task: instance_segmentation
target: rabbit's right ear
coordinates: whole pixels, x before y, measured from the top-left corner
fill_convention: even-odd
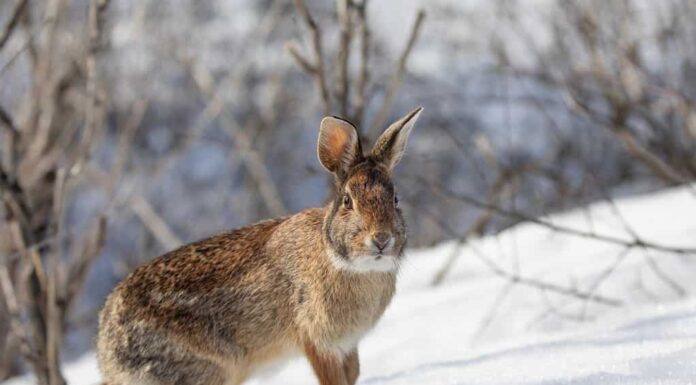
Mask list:
[[[378,161],[386,165],[389,169],[393,169],[403,156],[410,133],[423,109],[422,107],[418,107],[388,127],[386,131],[378,138],[372,150],[372,157]]]
[[[349,122],[339,118],[333,117],[326,117],[321,121],[317,151],[319,160],[324,168],[338,176],[345,174],[351,166],[357,163],[362,157],[362,152],[358,136],[357,129]]]

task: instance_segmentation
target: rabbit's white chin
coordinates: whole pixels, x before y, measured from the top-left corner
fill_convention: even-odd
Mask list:
[[[364,255],[353,257],[349,259],[342,258],[333,251],[329,251],[328,254],[332,263],[337,269],[359,273],[378,272],[393,272],[398,269],[399,263],[398,258],[390,255]]]

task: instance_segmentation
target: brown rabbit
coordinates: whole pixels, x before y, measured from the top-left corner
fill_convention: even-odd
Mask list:
[[[326,207],[309,209],[288,217],[269,220],[193,243],[163,255],[137,269],[118,285],[108,298],[100,315],[97,347],[100,367],[107,385],[221,385],[238,384],[267,365],[297,353],[305,353],[321,385],[354,385],[359,373],[358,342],[377,322],[394,294],[396,277],[406,241],[406,229],[391,176],[391,171],[403,155],[409,134],[422,110],[418,108],[390,126],[380,137],[369,155],[363,155],[356,128],[345,120],[328,116],[322,120],[318,143],[318,156],[322,165],[335,176],[337,194]]]

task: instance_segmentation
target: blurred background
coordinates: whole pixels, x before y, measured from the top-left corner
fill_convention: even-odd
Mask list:
[[[34,371],[40,384],[60,384],[59,362],[72,360],[92,348],[98,312],[109,290],[136,266],[179,245],[266,218],[324,204],[331,191],[329,178],[316,159],[315,147],[320,118],[337,114],[355,122],[365,143],[370,143],[389,123],[419,105],[425,108],[395,178],[409,227],[411,247],[422,248],[455,238],[462,241],[502,231],[518,223],[588,204],[690,183],[696,176],[696,2],[685,0],[464,1],[444,0],[367,1],[215,0],[3,0],[0,4],[0,336],[0,379]],[[448,273],[449,259],[431,278],[435,285]],[[625,246],[654,247],[637,236]],[[683,250],[664,245],[667,253],[686,254]]]

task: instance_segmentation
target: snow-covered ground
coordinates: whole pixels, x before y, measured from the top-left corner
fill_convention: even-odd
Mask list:
[[[378,327],[364,339],[360,347],[362,372],[359,384],[696,384],[696,274],[696,255],[677,255],[652,249],[632,248],[551,230],[538,224],[524,223],[500,234],[461,245],[451,242],[427,250],[412,250],[402,272],[397,295]],[[543,219],[557,226],[633,241],[633,233],[645,241],[662,245],[696,248],[696,189],[692,186],[667,190],[649,195],[620,199],[613,205],[607,202]],[[249,381],[253,384],[307,384],[315,381],[307,364],[299,357],[277,372]],[[66,366],[65,372],[71,385],[97,384],[99,379],[93,354]],[[454,253],[456,257],[449,273],[439,285],[430,284],[434,275]],[[6,385],[25,385],[28,379],[7,381]],[[505,274],[520,277],[515,284],[500,276]],[[578,298],[589,293],[589,299]]]

